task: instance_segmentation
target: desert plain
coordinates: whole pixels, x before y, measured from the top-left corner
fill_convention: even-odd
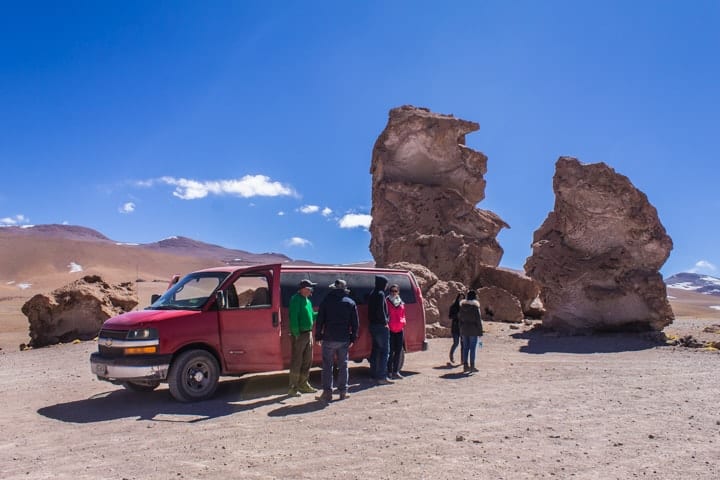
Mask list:
[[[20,299],[5,295],[0,303],[1,346],[0,355],[0,425],[0,479],[93,479],[296,478],[389,479],[406,478],[467,479],[571,478],[582,479],[720,479],[720,353],[716,350],[671,346],[645,335],[557,336],[538,327],[488,322],[478,360],[480,373],[465,377],[457,366],[448,365],[449,338],[430,339],[429,350],[406,356],[405,378],[389,386],[375,387],[368,377],[367,364],[351,364],[351,398],[325,405],[308,395],[288,399],[286,371],[224,379],[214,399],[187,405],[172,400],[165,384],[152,393],[138,394],[93,378],[87,357],[97,348],[94,340],[21,351],[16,347],[27,340],[27,322],[19,311]],[[715,340],[720,334],[704,331],[707,327],[720,324],[713,297],[674,290],[671,299],[677,318],[664,332],[672,338],[686,335]],[[141,286],[141,306],[157,286],[147,282]],[[318,386],[321,372],[315,368],[310,379]]]

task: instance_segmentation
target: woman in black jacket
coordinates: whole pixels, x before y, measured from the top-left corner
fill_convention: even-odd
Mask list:
[[[465,293],[458,293],[455,300],[450,307],[449,312],[449,317],[451,320],[451,330],[453,341],[449,354],[450,364],[454,364],[454,354],[458,346],[461,345],[461,359],[464,358],[462,345],[460,341],[460,332],[458,315],[460,308],[460,301],[465,299]]]
[[[480,304],[478,300],[476,291],[472,290],[467,293],[467,299],[460,302],[460,307],[458,315],[459,319],[459,325],[463,343],[463,372],[469,374],[479,371],[475,367],[475,361],[478,338],[483,335],[483,328],[480,310]]]

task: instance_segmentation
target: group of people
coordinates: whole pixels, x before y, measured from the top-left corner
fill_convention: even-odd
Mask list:
[[[319,305],[318,313],[314,312],[310,299],[315,283],[305,279],[300,282],[297,292],[291,298],[289,306],[289,323],[291,338],[291,358],[288,396],[299,396],[303,393],[314,393],[318,391],[307,382],[312,361],[313,330],[315,341],[322,346],[322,392],[316,399],[325,402],[331,402],[334,382],[333,369],[338,368],[337,389],[340,401],[348,398],[348,351],[358,338],[359,322],[356,302],[350,297],[346,281],[340,278],[329,286],[331,290]],[[375,286],[368,298],[368,321],[372,342],[370,361],[371,374],[378,385],[392,384],[394,379],[401,379],[400,367],[403,345],[403,334],[406,321],[404,304],[399,293],[399,286],[395,284],[388,286],[389,281],[386,276],[376,275]]]
[[[483,328],[480,304],[477,298],[477,292],[471,289],[467,294],[467,299],[464,293],[459,293],[449,310],[449,316],[451,320],[451,330],[453,338],[453,342],[449,354],[450,364],[454,366],[455,360],[454,354],[459,344],[461,352],[461,359],[463,366],[463,373],[470,374],[480,371],[476,368],[476,353],[480,339],[483,335]]]

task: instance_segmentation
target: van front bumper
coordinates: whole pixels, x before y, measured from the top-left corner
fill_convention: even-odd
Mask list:
[[[98,379],[111,382],[115,381],[134,380],[147,380],[162,381],[167,378],[171,357],[171,355],[163,355],[109,358],[100,356],[98,352],[91,354],[90,360],[91,372],[96,375]]]

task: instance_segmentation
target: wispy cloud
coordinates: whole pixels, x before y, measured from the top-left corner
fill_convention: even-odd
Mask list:
[[[718,268],[712,263],[706,260],[700,260],[695,263],[693,268],[689,270],[691,273],[695,273],[712,274],[717,272]]]
[[[277,215],[280,216],[285,216],[285,212],[283,211],[278,211]]]
[[[286,240],[285,244],[289,247],[303,247],[312,246],[312,242],[306,239],[299,237],[293,237],[287,240]]]
[[[133,213],[136,207],[135,203],[131,202],[127,202],[118,208],[119,212],[123,214],[128,214]]]
[[[326,217],[332,214],[333,212],[333,210],[328,207],[326,207],[322,210],[321,214]]]
[[[271,197],[282,196],[298,196],[292,187],[273,180],[263,175],[247,175],[238,179],[204,181],[166,176],[156,179],[135,182],[136,186],[145,187],[151,187],[158,183],[174,186],[173,195],[184,200],[192,200],[204,198],[210,195],[226,195],[247,198],[259,196]]]
[[[339,219],[338,223],[341,228],[351,229],[352,228],[363,228],[368,229],[370,226],[372,220],[372,216],[367,214],[347,214]]]
[[[298,211],[304,214],[309,214],[318,212],[320,209],[320,207],[316,205],[304,205],[299,208]]]
[[[30,220],[22,214],[19,214],[14,216],[8,217],[0,218],[0,226],[12,226],[24,224],[28,224]]]

